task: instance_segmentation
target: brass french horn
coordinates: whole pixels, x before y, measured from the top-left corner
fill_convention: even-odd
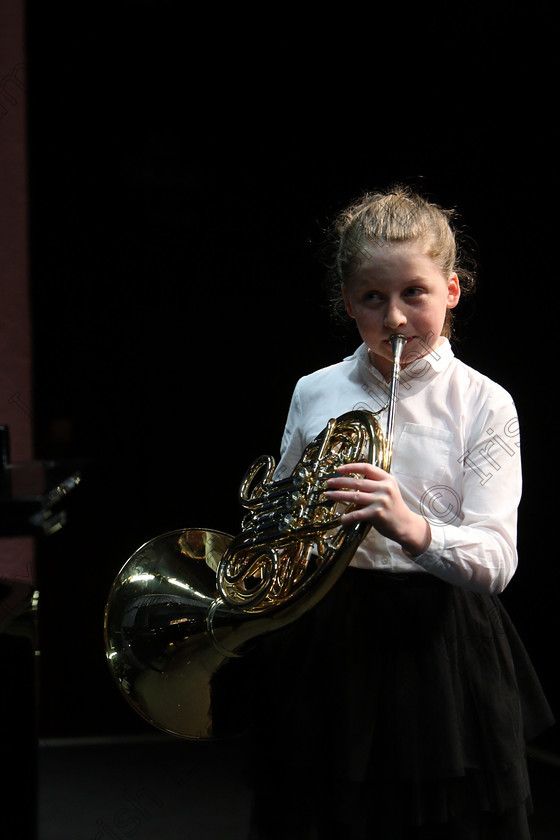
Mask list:
[[[362,522],[344,528],[339,519],[349,505],[335,505],[324,497],[325,483],[341,464],[368,461],[390,471],[395,411],[404,336],[392,335],[393,365],[389,388],[387,426],[385,436],[374,412],[354,410],[330,421],[314,441],[308,445],[290,477],[274,481],[275,461],[264,455],[250,467],[240,486],[239,500],[246,511],[239,536],[233,537],[220,531],[192,528],[168,532],[142,545],[123,566],[113,582],[105,607],[104,630],[107,661],[117,685],[129,704],[149,723],[164,731],[188,739],[211,739],[233,734],[244,714],[243,664],[252,641],[293,622],[320,601],[344,571],[370,527]]]

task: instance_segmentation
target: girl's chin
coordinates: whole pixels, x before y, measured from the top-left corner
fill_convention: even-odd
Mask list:
[[[427,355],[437,348],[444,340],[442,336],[430,343],[416,336],[407,338],[406,343],[403,348],[401,358],[401,366],[404,367]],[[383,343],[387,345],[388,353],[384,354],[385,358],[392,358],[392,349],[389,341]]]
[[[370,351],[370,355],[375,365],[381,372],[386,374],[390,372],[393,360],[393,353],[390,341],[385,339],[378,347],[377,350]],[[414,337],[409,337],[403,348],[401,358],[401,367],[403,368],[415,361],[420,357],[431,351]]]
[[[402,348],[401,363],[405,363],[408,355],[410,362],[413,355],[416,359],[418,356],[418,349],[416,339],[415,337],[406,338],[406,342]],[[379,353],[375,353],[375,355],[379,355],[392,360],[393,356],[393,351],[391,343],[388,339],[382,342]]]

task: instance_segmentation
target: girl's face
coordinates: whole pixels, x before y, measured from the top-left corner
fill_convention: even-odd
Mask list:
[[[427,254],[419,241],[400,243],[388,243],[381,246],[369,245],[357,269],[342,288],[347,311],[355,321],[361,337],[373,355],[374,364],[386,377],[390,374],[393,356],[389,338],[393,333],[401,333],[408,339],[401,356],[403,366],[428,353],[442,342],[441,334],[447,310],[456,306],[461,295],[457,275],[453,274],[448,278]]]

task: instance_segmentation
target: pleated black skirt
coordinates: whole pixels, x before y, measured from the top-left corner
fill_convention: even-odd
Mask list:
[[[309,840],[335,837],[351,840],[437,840],[528,840],[527,815],[532,807],[525,755],[526,743],[553,723],[552,715],[528,656],[499,598],[454,587],[426,574],[399,575],[348,568],[331,592],[300,621],[260,641],[254,687],[255,708],[248,750],[255,798],[250,840]]]

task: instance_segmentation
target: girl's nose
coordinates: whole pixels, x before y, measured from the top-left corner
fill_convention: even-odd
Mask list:
[[[384,326],[390,329],[396,329],[405,325],[406,323],[406,317],[398,305],[388,305],[384,319]]]

